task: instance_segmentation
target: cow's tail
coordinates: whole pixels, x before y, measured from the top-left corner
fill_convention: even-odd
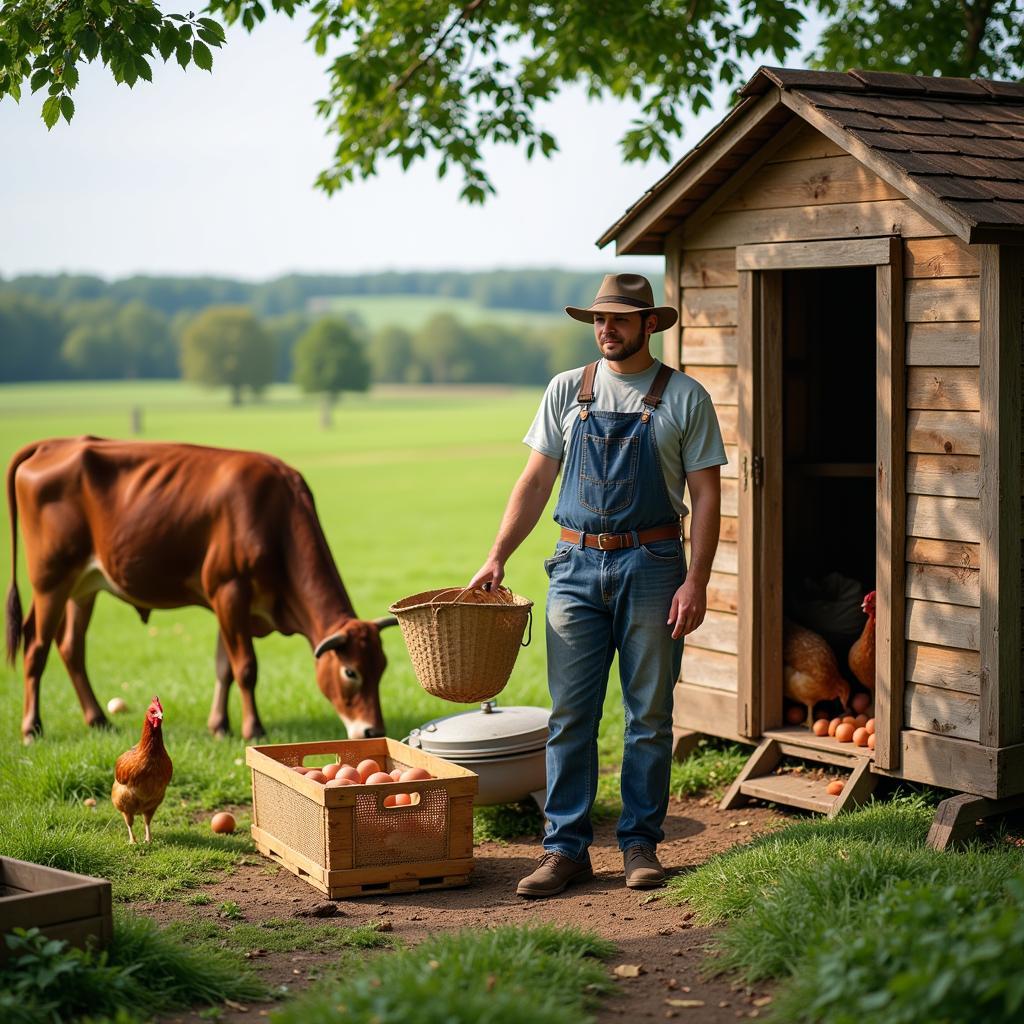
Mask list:
[[[13,665],[21,642],[22,632],[22,608],[17,585],[17,503],[15,489],[16,472],[20,465],[34,454],[38,446],[34,444],[21,449],[13,458],[7,470],[7,495],[11,529],[11,564],[12,578],[6,601],[6,655],[8,663]]]

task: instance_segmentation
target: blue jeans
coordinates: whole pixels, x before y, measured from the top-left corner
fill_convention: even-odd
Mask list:
[[[665,837],[661,827],[667,810],[671,763],[673,690],[681,664],[683,639],[673,640],[667,623],[672,597],[685,578],[686,566],[680,541],[667,540],[641,547],[606,552],[561,542],[544,566],[549,576],[546,623],[548,678],[552,707],[546,755],[547,783],[545,847],[581,861],[594,837],[589,815],[596,795],[598,771],[598,732],[612,659],[618,650],[625,719],[624,747],[620,782],[623,808],[616,831],[621,850],[640,844],[655,846]]]

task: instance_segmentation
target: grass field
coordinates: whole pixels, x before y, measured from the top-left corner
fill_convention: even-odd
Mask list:
[[[450,313],[466,324],[492,323],[510,327],[542,328],[565,323],[565,316],[560,312],[523,311],[512,309],[497,309],[485,307],[471,300],[438,296],[389,295],[385,296],[343,296],[315,302],[317,312],[330,312],[342,315],[353,312],[372,330],[391,325],[415,331],[434,315]]]
[[[389,391],[348,398],[339,404],[333,431],[320,430],[316,405],[288,387],[274,388],[262,403],[230,409],[223,394],[198,391],[180,383],[10,385],[0,389],[0,444],[6,461],[20,445],[40,437],[83,434],[126,437],[132,404],[143,407],[145,437],[268,450],[300,469],[312,487],[324,528],[359,615],[385,615],[391,602],[415,592],[465,583],[484,560],[510,488],[527,455],[520,441],[540,400],[537,390]],[[146,627],[130,607],[108,595],[100,596],[88,637],[88,666],[99,701],[122,695],[131,709],[106,734],[87,731],[62,662],[53,651],[42,684],[43,741],[25,749],[20,743],[21,670],[4,666],[0,724],[0,806],[5,816],[0,852],[112,877],[118,898],[174,897],[247,855],[247,819],[234,838],[214,837],[204,825],[204,812],[227,803],[245,804],[250,797],[243,742],[237,735],[219,744],[208,737],[205,724],[213,689],[214,617],[198,607],[155,612]],[[302,638],[273,635],[256,642],[259,661],[258,705],[271,743],[344,737],[344,728],[316,686],[310,650]],[[164,701],[167,743],[176,767],[173,785],[154,823],[154,835],[165,843],[127,850],[121,819],[108,801],[113,764],[118,754],[136,741],[145,707],[154,692]],[[543,634],[544,558],[554,547],[554,524],[546,519],[509,563],[507,583],[536,602],[533,644],[521,652],[511,681],[498,699],[507,704],[547,704]],[[381,689],[388,734],[399,739],[423,721],[461,709],[424,693],[416,681],[398,628],[383,634],[389,663]],[[620,696],[611,684],[601,743],[611,764],[621,748]],[[9,523],[4,502],[0,566],[4,591],[10,576]],[[31,597],[20,543],[19,587],[26,606]],[[233,689],[230,705],[233,726],[239,723],[239,701]],[[81,805],[87,795],[99,800],[94,811]]]

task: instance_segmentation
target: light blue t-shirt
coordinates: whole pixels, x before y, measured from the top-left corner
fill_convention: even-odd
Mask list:
[[[672,504],[682,518],[688,514],[683,498],[686,472],[727,464],[727,460],[717,416],[710,396],[700,383],[682,372],[676,372],[671,377],[652,420],[661,465]],[[572,429],[579,415],[578,397],[584,367],[557,374],[550,382],[534,420],[524,439],[525,444],[548,457],[563,461],[567,452]],[[605,360],[601,360],[595,377],[593,410],[598,411],[623,412],[643,412],[642,399],[648,392],[661,365],[657,360],[647,369],[637,374],[619,374],[612,370]]]

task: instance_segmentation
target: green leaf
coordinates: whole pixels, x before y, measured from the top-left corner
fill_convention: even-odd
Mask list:
[[[192,48],[188,43],[179,40],[176,46],[175,53],[176,59],[178,63],[183,69],[187,69],[189,63],[192,55]]]
[[[33,73],[30,82],[30,86],[32,93],[36,92],[51,81],[51,72],[47,69],[41,69]]]
[[[165,23],[161,28],[157,43],[157,47],[162,59],[166,62],[174,51],[178,40],[178,34],[172,25]]]
[[[193,60],[198,67],[208,72],[212,70],[212,54],[208,47],[200,40],[196,40],[192,45]]]
[[[219,41],[216,45],[221,45],[225,40],[225,35],[223,27],[215,20],[209,18],[199,17],[198,22],[199,26]]]
[[[43,104],[42,109],[42,117],[48,129],[52,129],[59,118],[60,114],[60,102],[59,97],[50,96]]]

